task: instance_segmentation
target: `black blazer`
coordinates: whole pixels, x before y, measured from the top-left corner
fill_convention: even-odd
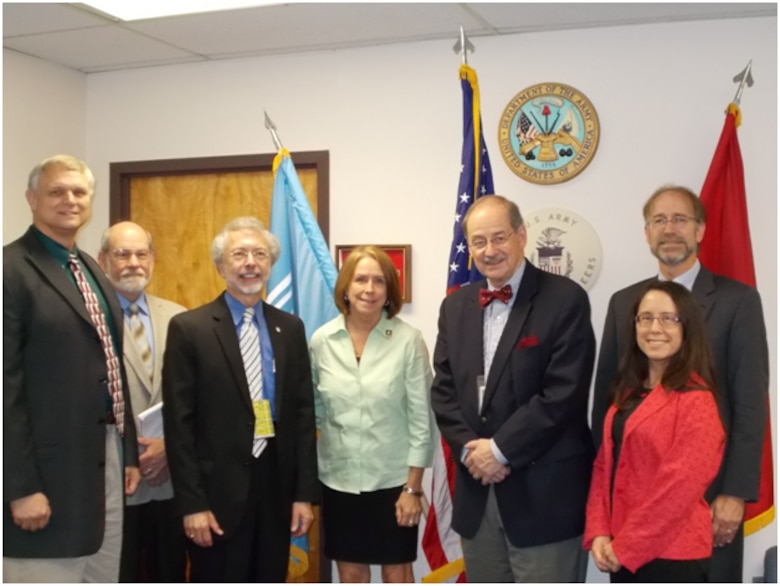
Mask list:
[[[528,262],[487,379],[482,411],[478,413],[477,376],[483,373],[483,314],[477,294],[486,281],[476,282],[449,295],[441,305],[438,334],[434,356],[435,378],[432,388],[432,404],[441,433],[450,447],[457,469],[452,527],[464,537],[473,538],[483,517],[489,489],[473,479],[460,461],[463,446],[472,439],[492,437],[511,465],[511,474],[494,488],[508,540],[516,547],[528,547],[565,540],[582,534],[594,452],[587,421],[587,406],[595,353],[595,341],[590,320],[590,306],[586,292],[572,280],[542,272]]]
[[[238,526],[246,504],[250,479],[254,417],[237,335],[224,295],[220,295],[216,300],[201,307],[175,316],[170,322],[163,364],[163,410],[166,449],[178,514],[185,515],[210,510],[228,538]],[[264,303],[263,310],[274,352],[275,370],[276,446],[280,473],[279,478],[268,479],[281,485],[279,507],[290,517],[293,502],[316,502],[318,493],[313,396],[309,355],[303,324],[298,318]]]
[[[767,414],[769,375],[767,340],[760,298],[756,289],[713,273],[702,266],[691,290],[705,317],[713,353],[720,415],[726,430],[727,442],[722,465],[706,496],[710,502],[720,493],[753,501],[757,500],[760,477],[760,464]],[[605,414],[609,405],[610,389],[617,372],[619,357],[628,345],[632,329],[630,311],[643,289],[653,278],[632,285],[614,294],[610,300],[602,338],[594,389],[592,427],[596,446],[601,444]]]
[[[4,556],[27,558],[58,558],[90,555],[99,550],[103,540],[105,517],[105,476],[107,377],[106,361],[99,337],[79,291],[32,231],[28,230],[21,238],[4,247],[3,270],[3,367],[4,423],[3,428]],[[49,498],[52,514],[47,528],[35,532],[23,531],[13,523],[8,502],[41,491]],[[79,256],[92,273],[109,305],[118,339],[121,358],[123,323],[122,312],[113,289],[96,262],[82,251]],[[137,444],[125,373],[122,365],[125,410],[124,465],[137,465]]]

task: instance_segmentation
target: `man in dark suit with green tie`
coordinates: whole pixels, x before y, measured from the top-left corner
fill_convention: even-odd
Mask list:
[[[75,246],[79,229],[90,219],[94,188],[94,175],[81,160],[60,154],[37,165],[30,174],[26,196],[33,215],[33,226],[20,238],[4,248],[3,269],[3,390],[4,400],[3,455],[4,522],[3,533],[3,579],[12,582],[116,582],[118,578],[123,495],[135,492],[139,479],[136,436],[122,364],[122,314],[111,286],[94,260]]]

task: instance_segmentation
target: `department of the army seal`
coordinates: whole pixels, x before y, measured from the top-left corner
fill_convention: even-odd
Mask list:
[[[592,225],[579,215],[564,208],[551,207],[536,210],[524,215],[527,237],[526,254],[530,261],[541,270],[570,278],[580,284],[584,289],[589,290],[597,278],[602,264],[602,252],[599,238]]]
[[[529,182],[540,184],[556,184],[572,179],[586,168],[595,154],[599,142],[600,128],[597,114],[592,104],[581,92],[570,86],[561,83],[549,82],[528,87],[516,95],[505,108],[499,123],[499,142],[503,159],[512,171]]]

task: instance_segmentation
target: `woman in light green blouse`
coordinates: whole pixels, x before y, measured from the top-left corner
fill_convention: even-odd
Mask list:
[[[319,431],[318,452],[319,475],[323,489],[322,510],[326,555],[336,561],[341,582],[370,582],[370,564],[381,564],[383,582],[413,582],[412,563],[417,556],[418,526],[421,515],[422,480],[424,468],[432,465],[432,418],[429,401],[429,392],[432,376],[427,349],[420,332],[397,317],[402,305],[400,285],[396,269],[389,257],[376,246],[358,246],[351,252],[339,274],[334,293],[336,303],[342,314],[316,331],[310,341],[317,419]]]

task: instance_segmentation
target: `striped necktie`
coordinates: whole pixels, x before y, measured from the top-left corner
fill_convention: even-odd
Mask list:
[[[84,300],[87,311],[97,330],[106,361],[108,377],[108,386],[113,405],[113,412],[119,434],[123,437],[124,431],[124,403],[122,391],[122,382],[119,361],[115,353],[113,344],[104,313],[101,308],[97,297],[85,276],[74,253],[70,253],[68,263],[70,269],[76,281],[79,290]]]
[[[134,303],[129,305],[128,310],[129,314],[128,323],[130,330],[131,336],[139,352],[143,366],[151,381],[153,374],[153,356],[147,332],[143,322],[140,318],[140,308]]]
[[[258,330],[253,320],[254,312],[254,307],[247,307],[244,312],[242,325],[239,335],[240,350],[246,375],[251,401],[258,401],[262,399],[263,382],[262,377],[262,365]],[[255,458],[259,457],[267,444],[267,439],[254,437],[252,452]]]

